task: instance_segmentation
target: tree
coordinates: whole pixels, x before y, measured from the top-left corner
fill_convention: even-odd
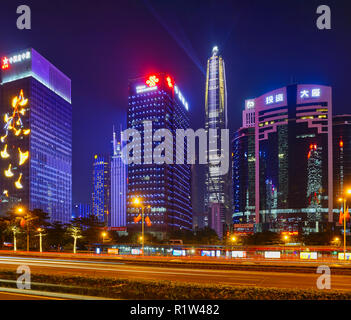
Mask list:
[[[90,245],[99,242],[101,238],[101,232],[104,226],[105,226],[103,222],[99,221],[99,219],[94,215],[89,215],[86,217],[76,218],[72,220],[72,225],[78,227],[82,230],[82,236],[83,234],[85,244]]]
[[[212,245],[214,244],[218,244],[219,240],[218,236],[215,230],[212,229],[208,227],[205,227],[205,228],[197,230],[195,233],[195,237],[194,238],[195,242],[202,244],[208,244]]]
[[[247,236],[244,240],[244,244],[249,245],[269,245],[280,244],[282,243],[282,239],[280,234],[268,231],[266,232],[260,232]]]
[[[13,234],[13,239],[14,251],[17,251],[17,238],[16,236],[19,232],[20,234],[20,229],[15,225],[14,225],[10,226],[10,227]]]
[[[66,231],[67,226],[58,221],[55,221],[47,230],[47,235],[46,242],[49,247],[57,249],[57,251],[60,251],[64,246],[67,242],[67,229]]]
[[[169,239],[180,240],[182,240],[184,244],[191,244],[195,242],[196,238],[193,232],[189,230],[175,230],[170,233]]]
[[[0,226],[1,242],[1,246],[2,248],[3,244],[5,241],[6,236],[8,232],[8,228],[10,224],[10,218],[9,220],[8,216],[3,216],[5,217],[0,217]]]
[[[77,239],[82,238],[82,232],[80,228],[76,226],[72,225],[69,227],[68,227],[67,231],[74,240],[73,248],[73,252],[74,254],[76,253],[76,249]]]

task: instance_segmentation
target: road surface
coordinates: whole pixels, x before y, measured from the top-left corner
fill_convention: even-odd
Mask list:
[[[6,292],[1,292],[0,290],[0,300],[61,300],[63,299],[50,297],[44,296],[40,296],[29,294],[20,293]],[[1,291],[1,287],[0,289]]]
[[[131,265],[118,262],[89,261],[29,258],[0,257],[0,270],[16,270],[19,265],[28,265],[33,273],[71,276],[72,275],[86,275],[92,277],[105,277],[119,279],[141,279],[178,281],[188,283],[210,283],[239,286],[265,287],[311,289],[316,289],[316,282],[320,274],[308,273],[271,272],[263,271],[225,270],[203,269],[199,269],[188,267],[162,267]],[[343,275],[331,275],[331,289],[351,291],[351,276]]]

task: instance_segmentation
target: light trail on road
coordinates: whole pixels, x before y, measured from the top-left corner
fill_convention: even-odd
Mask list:
[[[103,278],[126,279],[142,280],[144,279],[157,281],[159,280],[176,281],[188,283],[205,283],[241,286],[266,287],[305,289],[316,289],[316,282],[320,274],[309,273],[277,272],[260,271],[230,270],[198,269],[190,266],[178,267],[174,268],[170,267],[161,267],[133,265],[123,264],[119,262],[86,261],[74,260],[65,260],[67,261],[53,259],[25,258],[0,257],[0,269],[14,270],[20,265],[24,264],[29,266],[34,274],[39,273],[44,274],[74,276],[105,277]],[[332,289],[351,291],[351,276],[343,275],[332,275]]]

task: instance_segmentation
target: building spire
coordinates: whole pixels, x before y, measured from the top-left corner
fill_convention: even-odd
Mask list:
[[[113,146],[113,155],[117,155],[117,151],[116,140],[116,135],[114,125],[113,126],[113,142],[112,140]]]
[[[214,46],[212,50],[212,55],[215,56],[217,55],[219,50],[218,47],[219,46]]]

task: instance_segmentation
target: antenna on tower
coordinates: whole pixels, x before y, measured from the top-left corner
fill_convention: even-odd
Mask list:
[[[113,126],[113,155],[116,155],[117,154],[116,143],[116,135],[114,125]]]
[[[218,54],[218,50],[219,52],[218,46],[214,46],[212,50],[212,55],[214,56]]]

